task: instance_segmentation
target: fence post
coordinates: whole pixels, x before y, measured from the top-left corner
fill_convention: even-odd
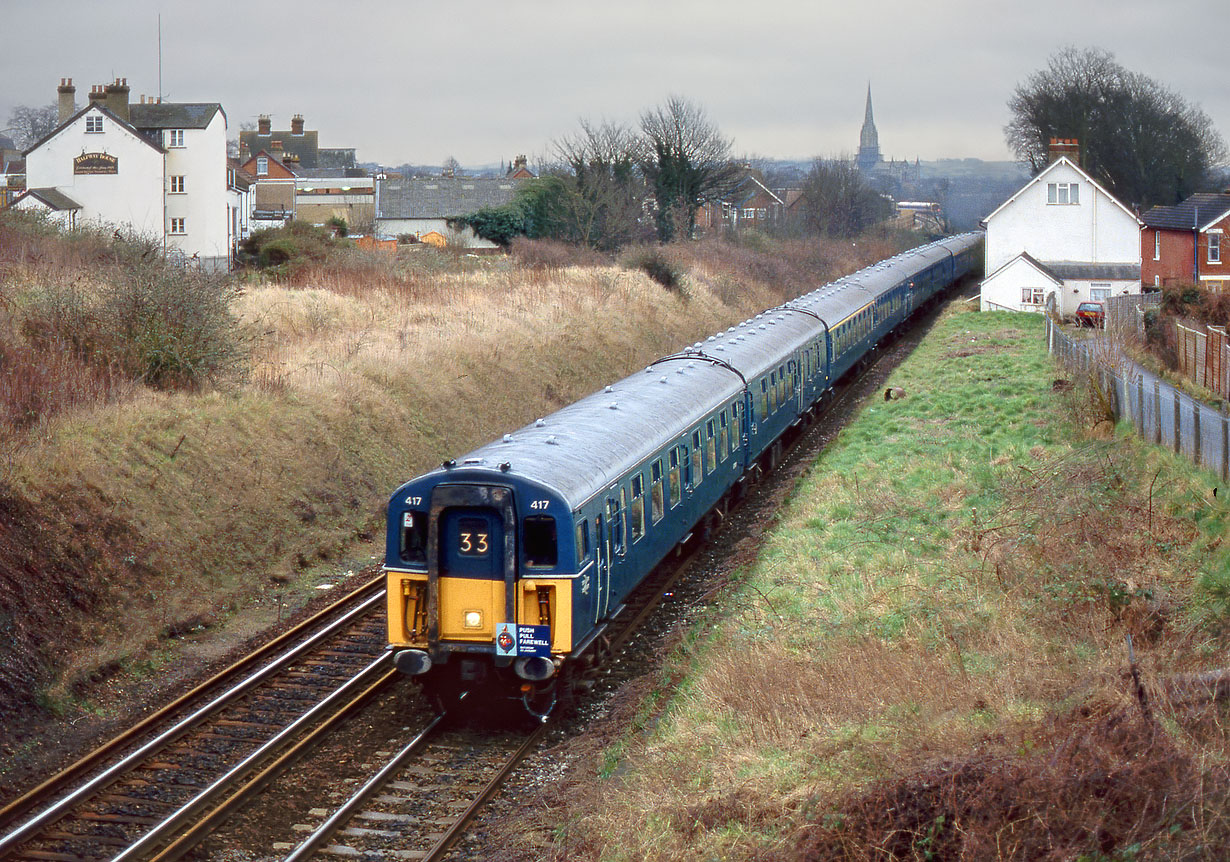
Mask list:
[[[1139,420],[1138,427],[1140,436],[1144,437],[1146,433],[1146,424],[1144,394],[1143,376],[1138,376],[1138,383],[1137,392]]]
[[[1222,429],[1222,443],[1221,476],[1223,482],[1230,482],[1230,417],[1223,415],[1221,419]]]
[[[1173,394],[1173,411],[1174,429],[1173,449],[1176,454],[1181,454],[1181,443],[1180,430],[1181,420],[1179,394],[1177,390],[1172,390]]]
[[[1194,441],[1193,463],[1197,466],[1200,466],[1202,461],[1201,418],[1202,409],[1199,401],[1193,399],[1192,403],[1193,409]]]
[[[1162,442],[1162,425],[1160,415],[1161,411],[1160,402],[1160,385],[1159,381],[1155,379],[1154,384],[1154,402],[1155,424],[1154,444],[1160,446]]]

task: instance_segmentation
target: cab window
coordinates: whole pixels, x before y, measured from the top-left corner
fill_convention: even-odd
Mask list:
[[[428,517],[427,512],[407,511],[402,515],[401,546],[400,551],[403,562],[413,564],[426,564],[427,527]]]
[[[554,517],[548,516],[536,515],[523,518],[523,542],[527,566],[533,567],[555,567],[558,561],[556,521]]]

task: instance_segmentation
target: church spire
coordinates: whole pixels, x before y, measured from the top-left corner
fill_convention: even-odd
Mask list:
[[[878,136],[873,117],[872,99],[870,83],[868,83],[864,122],[860,134],[860,143],[856,161],[859,168],[865,171],[871,170],[882,161],[878,140]]]

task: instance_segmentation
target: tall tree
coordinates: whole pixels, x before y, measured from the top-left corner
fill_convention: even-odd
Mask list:
[[[641,114],[641,129],[645,140],[641,163],[646,179],[655,196],[658,208],[656,225],[660,241],[666,242],[678,236],[691,237],[698,208],[704,201],[718,197],[729,188],[738,177],[738,168],[730,159],[732,141],[724,136],[700,106],[683,97],[671,96],[662,105]]]
[[[817,158],[802,184],[805,228],[811,232],[839,238],[849,238],[859,234],[872,225],[891,216],[892,206],[888,200],[868,185],[863,174],[854,161],[847,159],[826,160]]]
[[[575,239],[605,251],[614,250],[632,241],[638,226],[646,186],[640,169],[642,142],[634,130],[624,125],[608,121],[597,123],[582,119],[579,133],[553,141],[553,150],[560,163],[560,172],[569,178],[573,195],[567,200],[571,232]]]
[[[1053,137],[1078,139],[1083,168],[1125,203],[1145,206],[1174,204],[1206,185],[1211,170],[1225,158],[1225,143],[1203,111],[1157,81],[1123,68],[1110,52],[1068,47],[1051,56],[1047,68],[1035,73],[1016,88],[1008,103],[1012,118],[1004,131],[1009,146],[1036,174],[1048,164],[1049,141]]]
[[[52,104],[44,106],[18,106],[12,110],[7,124],[12,130],[12,137],[16,147],[23,150],[32,146],[55,129],[58,123],[58,105]]]

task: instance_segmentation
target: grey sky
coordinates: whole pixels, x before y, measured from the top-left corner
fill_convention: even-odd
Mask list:
[[[1110,49],[1125,67],[1151,76],[1202,106],[1222,135],[1230,135],[1230,87],[1226,87],[1224,0],[1157,0],[999,2],[992,0],[805,2],[801,0],[629,0],[601,3],[582,0],[472,0],[465,2],[296,0],[291,3],[184,0],[11,0],[2,5],[8,37],[0,57],[0,123],[16,105],[50,104],[60,77],[73,77],[82,104],[92,84],[127,77],[134,97],[158,91],[157,17],[162,13],[162,92],[171,101],[220,101],[233,131],[262,112],[272,114],[275,128],[287,128],[291,115],[301,112],[324,146],[355,147],[364,162],[437,164],[449,155],[473,165],[544,153],[552,139],[576,130],[578,117],[635,121],[641,111],[675,92],[701,103],[742,154],[794,158],[851,153],[857,146],[867,84],[871,83],[882,152],[888,157],[1010,159],[1003,137],[1007,100],[1014,86],[1065,45]]]

